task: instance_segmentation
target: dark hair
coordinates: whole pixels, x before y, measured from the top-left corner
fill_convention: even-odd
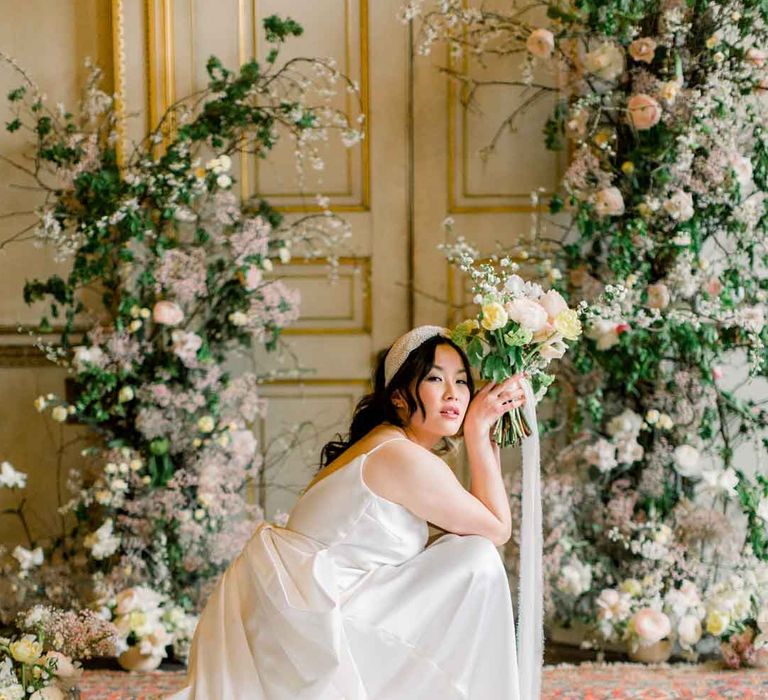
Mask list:
[[[466,371],[470,397],[474,395],[474,385],[469,362],[463,350],[449,339],[442,336],[436,336],[426,341],[412,351],[386,387],[384,383],[384,364],[389,348],[378,353],[376,365],[373,375],[373,391],[362,398],[355,408],[348,435],[345,440],[341,434],[324,446],[321,453],[321,463],[318,471],[332,462],[347,449],[379,425],[386,422],[399,427],[405,427],[392,402],[393,395],[399,391],[406,401],[409,417],[414,415],[418,409],[425,416],[425,408],[418,394],[419,385],[426,378],[434,363],[436,348],[440,345],[448,345],[458,352]],[[415,393],[411,391],[411,384],[415,382]]]

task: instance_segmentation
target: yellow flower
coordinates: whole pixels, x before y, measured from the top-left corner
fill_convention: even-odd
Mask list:
[[[706,621],[706,628],[707,632],[715,636],[721,636],[726,630],[730,622],[729,616],[725,613],[715,610],[711,610],[707,616]]]
[[[635,164],[631,161],[626,161],[622,164],[621,169],[624,174],[628,176],[634,173],[635,169]]]
[[[197,426],[200,431],[204,433],[209,433],[213,431],[215,424],[213,417],[209,415],[205,415],[200,418],[197,423]]]
[[[557,314],[554,320],[554,327],[563,337],[569,340],[574,340],[580,336],[582,332],[582,326],[577,313],[571,309],[566,309]]]
[[[504,307],[499,302],[491,302],[482,306],[482,316],[481,325],[487,330],[495,330],[504,327],[508,321],[508,314]]]
[[[634,579],[625,579],[619,586],[620,591],[627,593],[632,596],[639,596],[642,592],[642,586],[638,580]]]
[[[30,665],[35,663],[42,655],[43,647],[42,643],[38,642],[33,635],[25,635],[25,636],[9,645],[10,652],[14,659],[20,663]]]
[[[206,169],[202,167],[197,167],[194,172],[195,176],[199,179],[204,179],[206,176]]]

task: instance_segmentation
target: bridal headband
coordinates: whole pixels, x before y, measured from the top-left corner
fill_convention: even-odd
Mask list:
[[[385,386],[387,386],[406,360],[410,353],[426,341],[436,336],[450,337],[450,332],[448,328],[430,325],[423,325],[409,331],[396,340],[386,355],[384,368],[385,376]]]

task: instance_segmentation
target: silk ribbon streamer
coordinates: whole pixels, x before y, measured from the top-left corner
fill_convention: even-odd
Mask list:
[[[536,400],[530,382],[523,380],[521,384],[525,394],[524,414],[532,433],[522,441],[522,522],[520,534],[520,564],[518,598],[517,653],[520,690],[520,700],[540,700],[544,639],[543,630],[543,576],[542,565],[543,551],[541,491],[540,480],[540,443],[536,415]]]

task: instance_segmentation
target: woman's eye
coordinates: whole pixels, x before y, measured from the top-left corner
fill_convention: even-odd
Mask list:
[[[461,380],[458,380],[459,383],[468,384],[467,380],[459,379]]]
[[[442,380],[441,377],[433,376],[429,377],[428,376],[428,381],[437,380],[437,381],[441,381]]]

